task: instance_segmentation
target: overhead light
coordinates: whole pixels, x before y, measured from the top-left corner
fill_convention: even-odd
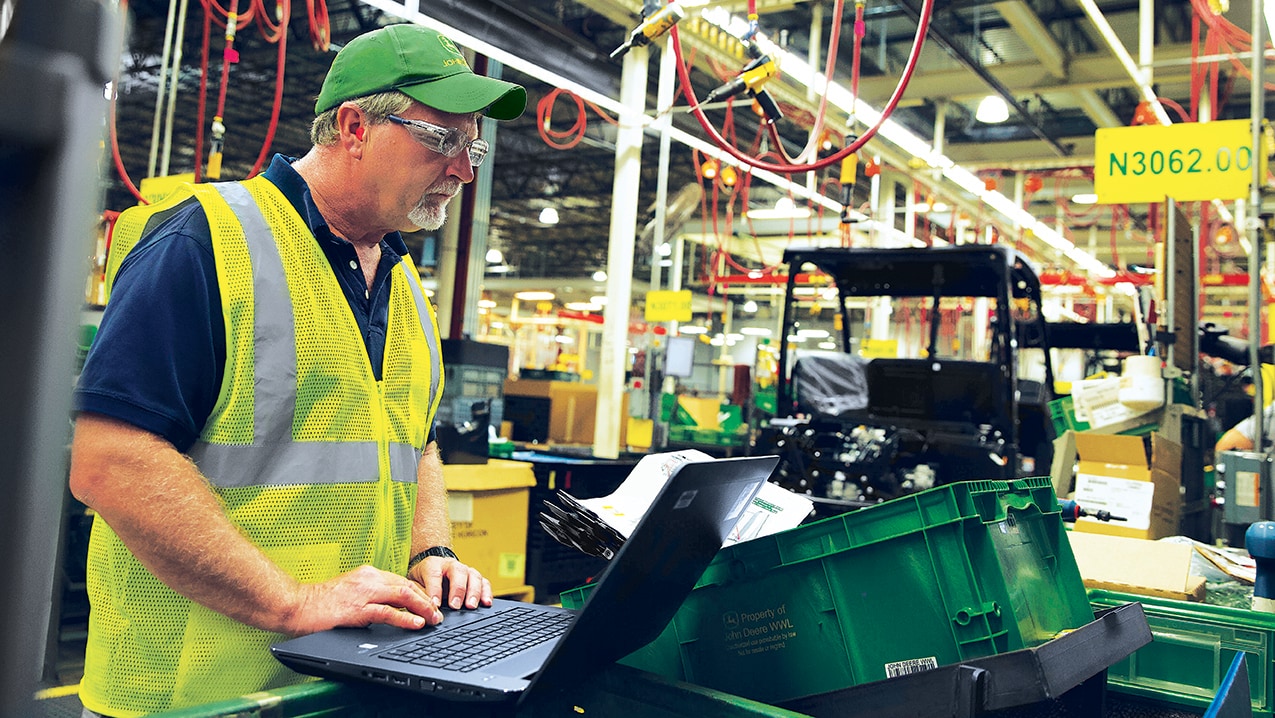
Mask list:
[[[487,273],[501,274],[510,272],[512,271],[512,267],[506,264],[498,264],[496,265],[489,265],[486,269]]]
[[[605,306],[607,303],[607,299],[605,295],[598,295],[590,297],[589,302],[601,306]]]
[[[572,311],[589,312],[598,311],[602,309],[602,305],[597,304],[590,302],[570,302],[565,304],[565,308]]]
[[[486,299],[481,299],[476,303],[479,308],[494,308],[498,305],[494,300]]]
[[[485,257],[487,264],[501,264],[503,261],[503,255],[500,250],[494,248],[487,250]]]
[[[673,263],[671,259],[664,259],[659,261],[659,266],[664,267],[671,267]]]
[[[758,305],[756,301],[750,299],[744,303],[742,308],[744,312],[750,313],[754,313],[758,311]]]
[[[822,342],[818,344],[818,348],[829,350],[838,348],[836,342],[828,341],[826,342]]]
[[[529,291],[517,292],[514,296],[518,299],[524,301],[552,301],[555,297],[555,293],[548,291]]]
[[[1005,122],[1009,117],[1009,109],[1007,104],[1003,98],[998,95],[989,95],[981,100],[976,111],[976,119],[980,122],[991,124]]]
[[[1094,193],[1082,193],[1074,195],[1071,199],[1071,201],[1076,204],[1087,205],[1091,205],[1097,203],[1098,199],[1097,195]]]
[[[944,213],[949,212],[951,208],[946,204],[942,202],[920,202],[909,206],[913,212],[926,213],[930,212],[937,213]]]
[[[830,336],[829,332],[827,330],[817,329],[799,329],[797,335],[803,338],[826,338]]]
[[[541,210],[538,220],[543,224],[550,225],[557,224],[559,221],[559,215],[556,209],[552,207],[546,207]]]
[[[666,257],[670,256],[672,252],[672,248],[670,242],[664,241],[656,249],[656,254],[662,257]]]
[[[771,336],[772,332],[771,329],[764,327],[743,327],[738,331],[742,334],[748,336],[755,336],[762,337]]]
[[[680,334],[706,334],[708,330],[706,327],[694,325],[683,325],[685,326],[680,326],[678,330]]]
[[[603,270],[598,270],[592,273],[592,278],[594,282],[602,283],[606,281],[608,277],[607,273]]]
[[[575,340],[571,337],[566,335],[557,335],[553,338],[555,342],[563,344],[573,344]]]
[[[778,199],[775,204],[773,209],[750,209],[745,214],[746,218],[757,219],[800,219],[807,218],[812,214],[808,206],[797,207],[791,198],[785,196]]]
[[[750,270],[747,275],[751,279],[759,279],[764,276],[763,272],[759,270]]]

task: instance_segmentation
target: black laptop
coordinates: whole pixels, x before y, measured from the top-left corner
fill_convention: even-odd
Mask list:
[[[764,456],[687,462],[678,466],[645,515],[607,567],[581,611],[496,599],[491,607],[446,612],[442,625],[413,631],[378,625],[367,628],[328,630],[276,644],[271,649],[277,660],[304,674],[381,683],[452,700],[483,701],[524,700],[531,695],[577,686],[586,673],[606,666],[654,640],[668,624],[778,462],[778,457]]]

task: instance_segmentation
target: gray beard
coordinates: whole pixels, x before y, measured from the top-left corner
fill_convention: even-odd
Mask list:
[[[435,230],[440,228],[446,220],[446,204],[439,205],[435,208],[427,206],[424,200],[408,213],[408,220],[414,225],[421,229],[428,230]]]
[[[408,220],[414,225],[425,230],[437,230],[444,224],[447,214],[447,204],[451,201],[450,197],[454,196],[461,189],[458,184],[444,184],[427,192],[408,215]],[[431,194],[439,188],[449,195],[449,199],[439,204],[435,207],[431,207],[428,200]]]

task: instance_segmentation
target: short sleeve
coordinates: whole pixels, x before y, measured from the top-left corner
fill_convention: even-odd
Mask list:
[[[199,204],[193,201],[141,240],[122,264],[75,390],[75,410],[108,415],[165,438],[183,453],[196,441],[217,400],[225,358],[225,329],[207,220]]]

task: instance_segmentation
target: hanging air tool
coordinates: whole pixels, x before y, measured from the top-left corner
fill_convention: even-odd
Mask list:
[[[850,224],[853,199],[853,192],[857,174],[857,166],[858,162],[857,153],[850,153],[841,161],[840,176],[840,183],[841,187],[840,200],[842,207],[840,217],[840,224]],[[845,146],[849,147],[857,138],[854,134],[846,134],[845,139]]]
[[[685,16],[685,11],[679,3],[675,2],[665,6],[645,19],[639,26],[632,31],[628,39],[611,53],[610,58],[615,59],[621,57],[633,47],[645,46],[651,41],[663,35]]]
[[[748,48],[753,58],[736,77],[711,91],[700,103],[701,105],[730,98],[747,92],[756,103],[763,115],[772,122],[776,122],[784,117],[782,111],[771,95],[763,89],[763,85],[779,72],[777,62],[767,54],[761,52],[755,43],[749,43]]]
[[[704,104],[737,96],[746,91],[756,93],[760,92],[763,85],[778,72],[777,64],[768,54],[760,54],[748,63],[736,77],[711,91],[700,103]]]

